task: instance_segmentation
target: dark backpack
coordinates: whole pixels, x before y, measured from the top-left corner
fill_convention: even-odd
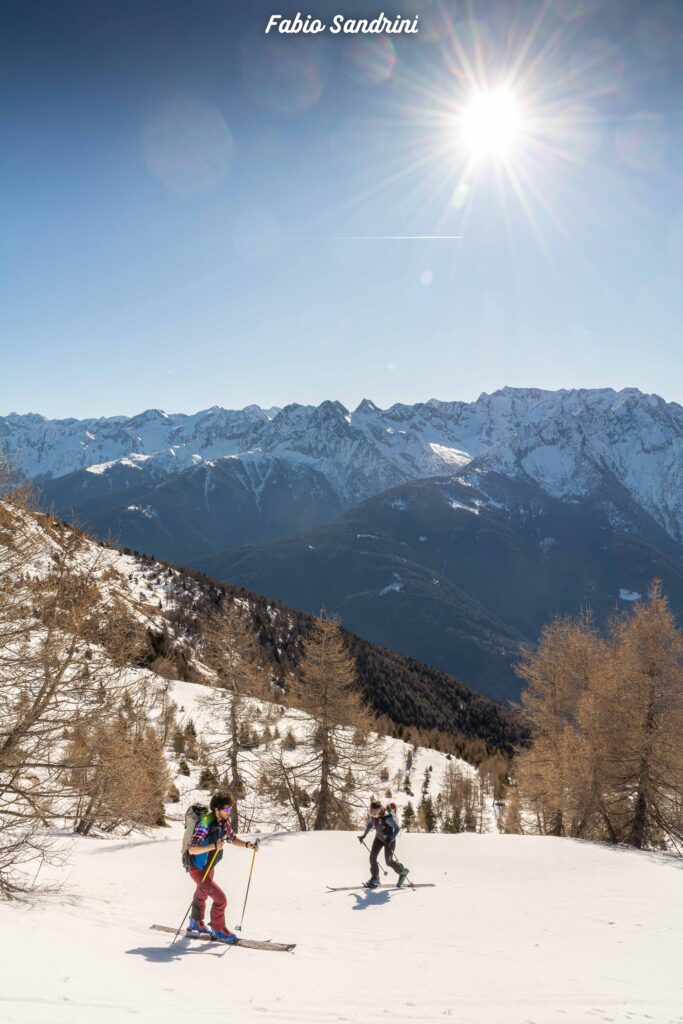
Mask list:
[[[198,803],[190,806],[185,813],[184,828],[181,851],[182,857],[182,863],[186,871],[190,871],[193,866],[192,858],[188,851],[195,830],[201,818],[210,811],[207,806]]]

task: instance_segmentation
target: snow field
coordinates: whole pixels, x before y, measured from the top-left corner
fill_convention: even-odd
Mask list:
[[[0,1013],[5,1024],[111,1024],[132,1019],[142,1022],[185,1022],[213,1013],[247,1024],[258,1021],[313,1022],[457,1021],[461,1024],[553,1024],[557,1022],[683,1022],[683,985],[681,978],[683,871],[675,858],[558,839],[493,835],[401,835],[398,850],[415,880],[436,882],[434,890],[326,892],[325,885],[351,885],[368,877],[368,859],[352,832],[265,835],[256,860],[243,931],[247,937],[297,942],[294,954],[235,949],[183,939],[173,946],[149,924],[178,925],[194,889],[179,863],[180,821],[166,832],[122,842],[77,838],[68,865],[61,871],[44,869],[40,880],[60,880],[62,892],[0,907],[3,977]],[[228,922],[239,923],[252,853],[240,848],[227,848],[216,878],[229,894]]]

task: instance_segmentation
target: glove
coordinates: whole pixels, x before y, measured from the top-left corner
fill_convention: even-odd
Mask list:
[[[362,844],[364,840],[365,836],[363,835],[361,835],[357,837],[360,843]]]

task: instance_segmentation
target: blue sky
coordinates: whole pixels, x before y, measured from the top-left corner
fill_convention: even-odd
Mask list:
[[[2,7],[0,146],[0,413],[33,411],[58,417],[132,414],[150,406],[188,412],[209,406],[279,405],[335,398],[352,407],[365,396],[382,406],[431,398],[470,399],[504,385],[547,387],[635,386],[683,402],[680,350],[683,318],[683,7],[631,0],[445,3],[403,0],[393,10],[420,15],[420,34],[391,39],[348,36],[268,36],[262,32],[269,13],[297,10],[256,1],[243,6],[210,0],[29,3]],[[526,132],[505,162],[472,163],[454,143],[454,125],[473,88],[489,88],[508,81],[524,113]],[[334,12],[372,17],[383,5],[312,2],[304,10],[328,19]],[[463,234],[462,240],[379,241],[366,236]]]

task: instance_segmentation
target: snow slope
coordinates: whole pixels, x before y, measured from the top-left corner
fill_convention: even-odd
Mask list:
[[[179,821],[168,832],[124,841],[76,839],[67,869],[51,873],[63,884],[60,894],[0,906],[3,975],[0,1015],[6,1024],[115,1024],[129,1020],[177,1024],[216,1016],[246,1023],[269,1021],[326,1024],[339,1021],[457,1021],[461,1024],[544,1024],[588,1022],[683,1022],[683,985],[681,979],[683,872],[679,859],[561,839],[465,834],[456,836],[411,834],[400,838],[399,851],[417,881],[435,881],[434,890],[326,892],[325,884],[352,885],[367,875],[367,859],[352,833],[312,833],[265,836],[256,864],[244,924],[245,936],[297,942],[293,954],[232,949],[183,939],[171,947],[166,937],[147,928],[151,923],[178,924],[193,890],[179,864]],[[239,921],[252,853],[228,848],[217,875],[229,892],[229,923]]]

